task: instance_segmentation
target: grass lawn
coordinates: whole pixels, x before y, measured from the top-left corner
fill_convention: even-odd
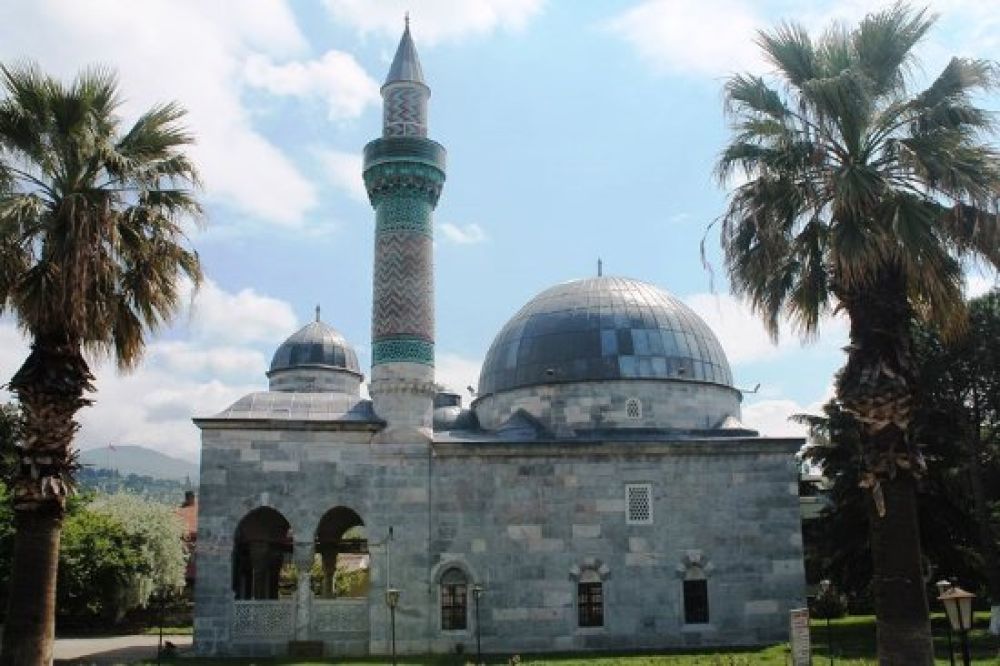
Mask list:
[[[666,654],[613,654],[591,655],[568,654],[522,655],[519,663],[523,665],[548,666],[784,666],[790,663],[786,645],[775,645],[765,648],[727,651],[723,653],[689,651]],[[832,621],[829,628],[835,664],[839,666],[875,666],[875,625],[873,616],[855,616]],[[976,616],[975,628],[971,635],[973,662],[976,666],[1000,666],[1000,641],[987,634],[988,614],[981,613]],[[430,666],[461,666],[474,663],[475,655],[444,655],[398,658],[400,664],[424,664]],[[829,662],[826,621],[812,621],[813,666],[826,666]],[[357,666],[388,663],[384,656],[315,662],[280,660],[254,660],[260,664],[280,664],[305,666],[309,664],[340,664],[344,666]],[[938,665],[948,665],[944,615],[936,613],[932,618]],[[229,664],[247,664],[246,660],[212,660],[180,659],[179,663],[185,666]],[[510,655],[487,656],[484,661],[489,664],[507,664]],[[962,664],[956,638],[956,664]]]

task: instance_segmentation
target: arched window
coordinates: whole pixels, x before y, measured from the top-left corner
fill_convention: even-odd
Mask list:
[[[465,630],[468,626],[468,584],[466,575],[459,568],[451,567],[441,575],[440,582],[441,625],[442,630]]]
[[[260,507],[247,514],[238,525],[234,537],[233,560],[233,588],[236,599],[278,599],[282,568],[291,558],[293,541],[289,522],[277,511],[268,507]]]
[[[315,536],[315,562],[312,575],[313,592],[317,598],[352,597],[364,597],[368,595],[370,567],[367,538],[363,521],[354,510],[344,507],[336,507],[326,512],[319,522]]]
[[[709,620],[708,591],[706,578],[688,579],[683,581],[684,614],[685,624],[707,624]]]
[[[708,573],[712,570],[712,565],[700,550],[689,550],[686,554],[677,568],[678,573],[682,580],[682,594],[684,623],[689,625],[706,624],[710,623],[708,585]]]
[[[578,627],[600,627],[604,625],[604,598],[603,583],[598,572],[591,569],[581,571],[577,585]]]

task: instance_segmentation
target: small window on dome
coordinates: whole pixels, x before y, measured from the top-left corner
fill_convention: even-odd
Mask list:
[[[641,401],[637,398],[634,397],[627,400],[625,406],[626,417],[633,420],[639,420],[642,416],[642,406]]]

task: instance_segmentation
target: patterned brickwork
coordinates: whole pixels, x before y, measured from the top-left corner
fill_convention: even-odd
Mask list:
[[[379,233],[375,242],[373,312],[373,341],[391,337],[416,337],[430,342],[434,340],[432,249],[432,240],[429,234],[406,231]]]
[[[377,341],[373,343],[372,351],[373,365],[397,362],[414,362],[434,366],[434,345],[430,342],[416,338],[389,338]]]
[[[384,137],[399,136],[414,136],[425,137],[427,133],[427,92],[425,87],[412,84],[405,84],[391,87],[384,92],[383,118],[383,133]]]

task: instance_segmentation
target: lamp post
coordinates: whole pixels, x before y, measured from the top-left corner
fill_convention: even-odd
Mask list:
[[[392,665],[396,666],[397,661],[396,656],[395,617],[395,611],[399,601],[400,591],[395,588],[388,588],[386,591],[386,602],[390,610],[391,624],[391,645]]]
[[[825,579],[819,582],[819,588],[820,596],[824,603],[824,612],[826,623],[826,629],[827,647],[830,665],[833,666],[834,662],[832,638],[831,620],[830,595],[833,594],[832,583],[829,579]]]
[[[949,662],[950,666],[955,666],[953,642],[951,625],[949,620],[946,624],[946,629],[949,657]],[[943,595],[952,588],[952,584],[948,579],[943,579],[935,583],[939,595]]]
[[[474,601],[474,605],[476,632],[477,652],[477,666],[481,666],[482,662],[481,643],[481,637],[479,613],[479,604],[480,598],[483,592],[483,588],[478,583],[473,585],[472,589],[472,593]]]
[[[968,633],[972,626],[973,613],[972,608],[975,595],[964,590],[957,586],[953,586],[938,597],[944,606],[951,628],[962,636],[962,654],[964,666],[971,666],[971,657],[968,639]]]

